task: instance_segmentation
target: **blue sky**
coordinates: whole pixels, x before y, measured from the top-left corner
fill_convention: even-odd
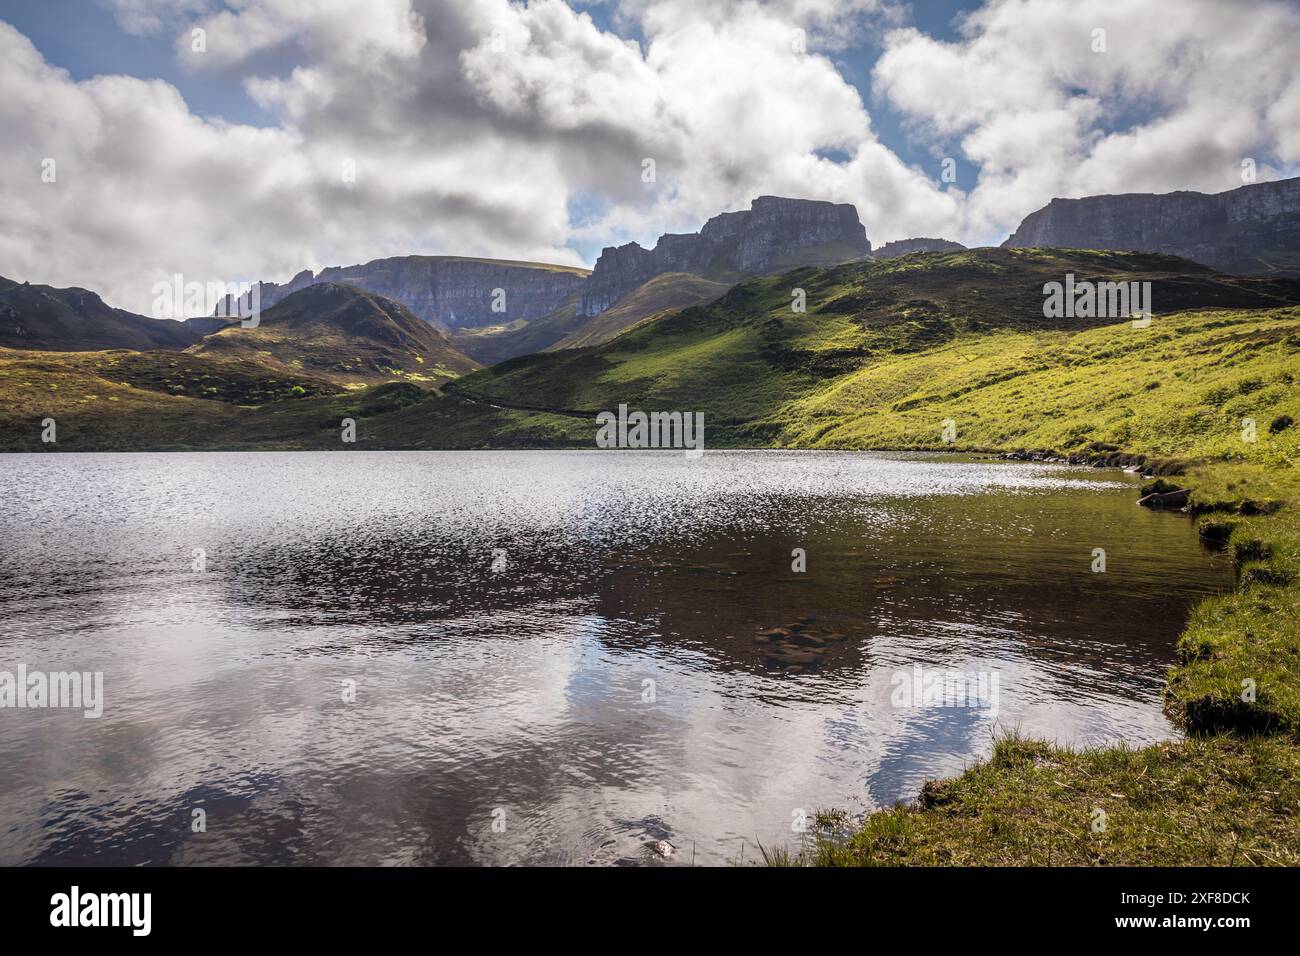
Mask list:
[[[146,79],[162,79],[178,87],[193,111],[208,116],[219,116],[230,121],[258,125],[272,125],[276,119],[257,106],[243,89],[240,75],[186,70],[177,61],[171,35],[137,36],[122,29],[110,8],[99,0],[0,0],[0,17],[27,35],[50,64],[65,68],[76,81],[103,74],[124,74]]]

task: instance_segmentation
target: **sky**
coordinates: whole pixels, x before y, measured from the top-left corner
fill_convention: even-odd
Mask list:
[[[604,246],[697,230],[710,217],[770,194],[853,203],[873,244],[921,235],[994,245],[1049,199],[1121,192],[1217,191],[1300,174],[1300,0],[594,0],[0,0],[0,275],[23,281],[89,288],[117,306],[148,314],[155,284],[177,275],[199,283],[287,279],[299,271],[405,254],[468,255],[592,265]]]

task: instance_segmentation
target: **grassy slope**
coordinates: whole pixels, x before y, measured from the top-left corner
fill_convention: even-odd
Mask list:
[[[1108,319],[1044,320],[1042,285],[1072,271],[1081,279],[1102,276],[1153,283],[1156,314],[1220,304],[1257,308],[1300,299],[1300,288],[1221,276],[1187,262],[1160,256],[1044,250],[976,250],[906,256],[871,264],[806,270],[744,282],[710,305],[686,309],[639,326],[598,347],[523,357],[470,375],[456,383],[455,391],[506,406],[589,412],[615,408],[620,401],[646,409],[703,411],[712,445],[820,444],[819,428],[832,425],[844,431],[845,445],[854,437],[843,423],[885,398],[892,404],[939,371],[964,389],[971,364],[997,370],[1003,348],[1069,347],[1063,332],[1104,325]],[[1159,317],[1152,329],[1135,330],[1134,342],[1149,342],[1170,334]],[[791,311],[792,290],[806,293],[807,312]],[[893,434],[870,445],[918,444]],[[574,442],[589,441],[590,432],[574,424]],[[1070,361],[1069,354],[1048,354],[1042,362]],[[925,363],[894,362],[928,353]],[[938,426],[927,420],[922,429],[927,437]],[[990,332],[1006,336],[979,344]]]
[[[247,402],[276,390],[323,385],[268,375],[261,368],[237,362],[226,363],[166,352],[140,353],[117,351],[79,353],[0,350],[0,447],[14,451],[164,448],[204,442],[215,431],[237,420],[242,410],[235,404],[196,397],[214,386],[227,395],[237,391]],[[57,426],[57,444],[42,444],[42,420],[53,417]]]
[[[972,368],[989,375],[1019,375],[1021,366],[997,372],[1002,350],[1044,348],[1041,362],[1072,361],[1065,326],[1097,324],[1097,320],[1050,322],[1041,317],[1042,284],[1072,270],[1080,277],[1107,275],[1155,282],[1157,308],[1222,303],[1265,305],[1278,301],[1280,286],[1212,274],[1187,262],[1159,256],[1031,250],[976,250],[967,252],[923,254],[747,281],[715,302],[648,321],[599,346],[524,357],[467,376],[394,415],[375,416],[364,431],[369,448],[591,446],[595,427],[591,420],[507,409],[596,412],[627,402],[637,408],[704,411],[710,445],[849,444],[917,445],[932,441],[938,428],[936,409],[916,405],[870,423],[861,414],[877,385],[888,380],[892,403],[928,397],[926,391],[911,395],[908,384],[947,376],[955,390],[968,388]],[[343,386],[398,380],[428,385],[433,372],[381,340],[374,354],[357,355],[348,342],[332,347],[328,329],[313,331],[307,354],[277,340],[273,308],[258,330],[229,329],[210,337],[198,351],[210,359],[228,345],[231,357],[265,366],[267,379],[322,378]],[[193,415],[213,420],[198,433],[201,447],[333,447],[328,422],[340,405],[327,396],[295,399],[281,408],[266,395],[233,402],[263,406],[248,415],[194,405]],[[179,441],[161,427],[171,418],[151,415],[144,395],[121,407],[110,428],[87,422],[74,447],[106,450],[176,447]],[[29,448],[31,425],[22,398],[0,388],[0,406],[11,410],[0,422],[0,448]],[[1158,316],[1154,327],[1118,342],[1156,342],[1151,361],[1159,357],[1165,320]],[[62,387],[58,367],[50,362],[38,385],[50,392]],[[961,442],[979,437],[978,421],[957,415]],[[807,292],[808,312],[791,312],[791,291],[797,287]],[[466,402],[456,394],[488,401],[505,409]]]
[[[932,447],[938,439],[943,418],[955,421],[958,447],[1075,449],[1095,440],[1154,455],[1225,459],[1243,452],[1242,419],[1255,418],[1260,441],[1254,451],[1272,447],[1267,427],[1282,413],[1300,417],[1300,307],[1273,310],[1187,313],[1155,318],[1148,329],[1122,323],[1074,333],[1005,331],[981,336],[964,336],[925,352],[881,360],[790,403],[760,423],[777,444],[805,447]]]
[[[619,301],[616,305],[594,317],[580,316],[577,311],[580,293],[572,295],[551,312],[529,323],[517,322],[483,328],[456,329],[450,336],[452,343],[476,360],[488,365],[535,353],[595,345],[609,340],[637,323],[661,316],[668,312],[715,299],[728,289],[732,283],[714,281],[686,273],[667,273],[651,279]]]
[[[522,355],[542,351],[581,327],[588,319],[576,314],[581,292],[574,292],[549,313],[530,322],[519,320],[494,326],[455,329],[449,335],[451,342],[479,363],[490,365]]]
[[[726,292],[730,285],[687,273],[665,273],[651,279],[621,299],[613,306],[588,321],[547,350],[575,348],[597,345],[610,340],[638,323],[664,315],[668,312],[714,300]]]

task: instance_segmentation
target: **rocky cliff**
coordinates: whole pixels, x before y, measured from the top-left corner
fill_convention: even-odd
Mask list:
[[[873,251],[872,258],[879,260],[920,252],[958,251],[967,248],[960,243],[939,238],[912,238],[889,242]]]
[[[1300,271],[1300,177],[1276,182],[1259,183],[1216,194],[1183,191],[1160,195],[1144,194],[1105,195],[1078,199],[1057,199],[1025,218],[1013,235],[1003,243],[1003,247],[1053,247],[1158,252],[1184,257],[1226,272],[1244,274],[1277,271]]]
[[[583,289],[578,314],[590,316],[598,314],[653,277],[665,273],[685,273],[721,281],[734,281],[747,275],[775,272],[804,265],[825,265],[863,257],[872,249],[853,205],[767,196],[753,200],[750,210],[720,214],[710,219],[697,234],[664,234],[652,250],[634,243],[604,249]]]
[[[586,269],[544,264],[469,258],[429,256],[409,256],[380,259],[361,265],[326,268],[316,275],[306,269],[284,284],[260,282],[261,309],[268,309],[299,290],[321,283],[337,283],[359,287],[402,304],[423,320],[443,330],[531,321],[549,313],[580,287],[588,273]]]

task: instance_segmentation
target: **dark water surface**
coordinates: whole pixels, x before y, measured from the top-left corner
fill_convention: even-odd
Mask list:
[[[0,455],[0,670],[103,671],[105,704],[100,720],[66,709],[0,709],[0,863],[301,863],[386,864],[647,862],[646,841],[668,839],[680,849],[672,863],[754,859],[757,845],[794,845],[797,814],[832,805],[858,813],[914,795],[926,778],[953,774],[989,751],[995,733],[1011,729],[1075,744],[1151,741],[1174,735],[1160,709],[1160,687],[1191,604],[1232,584],[1227,563],[1202,551],[1189,520],[1135,507],[1134,479],[1119,472],[920,456],[791,452],[712,452],[693,462],[676,453],[590,452]],[[915,668],[997,676],[996,706],[906,706],[896,691]],[[793,548],[806,549],[807,572],[791,571]],[[1093,574],[1093,548],[1105,548],[1107,571]],[[206,551],[206,572],[192,571],[195,548]],[[206,813],[206,832],[193,832],[194,810]]]

